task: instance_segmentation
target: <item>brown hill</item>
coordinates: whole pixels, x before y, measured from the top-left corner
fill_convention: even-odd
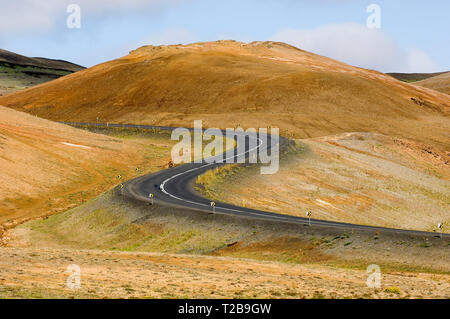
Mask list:
[[[279,127],[282,134],[303,138],[358,131],[369,131],[411,138],[448,148],[450,101],[449,96],[435,91],[401,82],[385,74],[350,66],[328,58],[309,53],[283,43],[269,42],[255,42],[247,44],[233,41],[219,41],[186,45],[158,46],[146,46],[131,52],[128,56],[96,66],[39,86],[6,96],[0,97],[1,104],[54,120],[101,121],[193,126],[193,119],[203,119],[206,127],[231,127],[239,125],[246,127]]]
[[[147,145],[129,139],[124,140],[89,132],[35,117],[28,114],[0,106],[0,170],[2,174],[2,186],[0,190],[0,247],[3,230],[25,220],[65,210],[102,192],[118,183],[117,174],[123,174],[125,179],[134,176],[135,165],[154,165],[157,161],[159,166],[165,163],[164,158],[158,158],[158,153]]]
[[[438,72],[434,73],[385,73],[399,80],[406,82],[411,83],[427,79],[433,77],[443,74],[448,72]]]
[[[62,60],[55,60],[43,58],[31,58],[8,51],[0,49],[0,95],[7,94],[18,91],[53,80],[71,73],[84,69],[84,67]]]
[[[28,57],[18,54],[2,49],[0,49],[0,62],[3,62],[16,65],[27,66],[32,66],[41,68],[45,68],[59,70],[74,72],[84,69],[84,67],[78,65],[67,61],[44,58],[39,57],[35,58]]]
[[[424,80],[416,82],[414,84],[419,86],[429,88],[446,94],[450,95],[450,72],[448,72],[434,77],[428,78]]]

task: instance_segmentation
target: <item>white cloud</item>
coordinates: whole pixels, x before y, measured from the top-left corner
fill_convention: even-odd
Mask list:
[[[274,35],[272,39],[278,41],[286,42],[308,51],[325,56],[353,65],[365,68],[379,70],[385,72],[389,71],[396,72],[433,72],[440,69],[425,52],[416,49],[404,50],[399,47],[393,40],[378,29],[370,29],[364,25],[352,23],[342,24],[326,25],[313,29],[284,29]]]
[[[442,68],[435,64],[429,56],[424,52],[420,50],[416,49],[409,49],[407,57],[408,68],[408,72],[414,72],[418,73],[425,72],[435,72],[442,71]]]
[[[16,1],[7,1],[1,4],[0,17],[0,36],[4,37],[14,32],[18,32],[30,30],[43,29],[49,29],[53,24],[52,17],[58,9],[50,2],[26,0],[20,2]],[[59,8],[59,4],[55,3]]]
[[[179,3],[186,0],[87,0],[22,0],[18,1],[0,0],[0,36],[4,37],[12,34],[27,31],[32,31],[47,30],[56,26],[56,23],[62,19],[66,20],[67,14],[66,10],[68,5],[73,3],[79,5],[81,8],[82,15],[103,14],[115,11],[122,13],[126,11],[140,10],[146,8],[157,10],[164,6]]]

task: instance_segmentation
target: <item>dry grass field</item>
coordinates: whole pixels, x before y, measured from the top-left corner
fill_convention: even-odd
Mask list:
[[[435,238],[429,240],[384,234],[372,234],[312,227],[279,225],[222,219],[205,215],[132,203],[111,191],[78,207],[57,215],[29,222],[9,231],[10,242],[7,248],[0,248],[0,297],[105,298],[450,298],[450,263],[442,254],[448,247],[448,241]],[[72,264],[79,265],[81,270],[81,289],[69,289],[66,285],[67,277],[66,268]],[[380,288],[367,288],[367,266],[374,263],[380,265],[382,274]]]
[[[450,275],[410,273],[383,273],[381,289],[373,289],[366,286],[367,275],[364,270],[350,269],[342,269],[317,265],[288,264],[222,257],[193,256],[139,252],[121,252],[90,250],[0,248],[0,298],[301,298],[450,298]],[[81,289],[69,289],[66,285],[68,274],[66,270],[68,266],[75,263],[81,266]]]

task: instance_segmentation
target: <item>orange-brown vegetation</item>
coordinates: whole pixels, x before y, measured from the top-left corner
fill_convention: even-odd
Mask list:
[[[0,238],[3,229],[11,227],[26,220],[63,211],[103,192],[118,182],[117,175],[122,174],[124,179],[132,177],[136,164],[148,169],[154,166],[163,166],[170,149],[157,146],[149,148],[149,141],[140,143],[132,140],[123,140],[93,133],[49,121],[7,108],[0,106],[0,169],[2,173],[2,185],[0,189]]]
[[[234,127],[238,125],[246,127],[279,127],[282,134],[302,138],[357,131],[369,131],[409,138],[449,148],[448,142],[450,103],[449,96],[432,90],[402,82],[384,74],[347,65],[331,59],[313,54],[282,43],[268,42],[255,42],[247,44],[233,41],[219,41],[186,45],[158,46],[145,46],[122,58],[108,62],[20,92],[0,97],[1,104],[54,120],[120,122],[192,126],[193,119],[203,119],[206,127]]]

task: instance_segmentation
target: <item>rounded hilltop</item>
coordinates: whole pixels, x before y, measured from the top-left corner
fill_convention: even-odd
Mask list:
[[[0,98],[0,104],[35,114],[48,119],[62,121],[103,122],[136,123],[191,127],[194,120],[202,119],[206,127],[278,127],[284,136],[311,137],[351,132],[372,131],[384,134],[410,138],[448,148],[448,133],[450,129],[447,118],[450,111],[449,95],[399,81],[392,77],[377,71],[363,69],[299,49],[284,43],[270,41],[245,43],[231,40],[212,41],[180,45],[145,46],[132,51],[129,55],[83,70],[48,83]]]

